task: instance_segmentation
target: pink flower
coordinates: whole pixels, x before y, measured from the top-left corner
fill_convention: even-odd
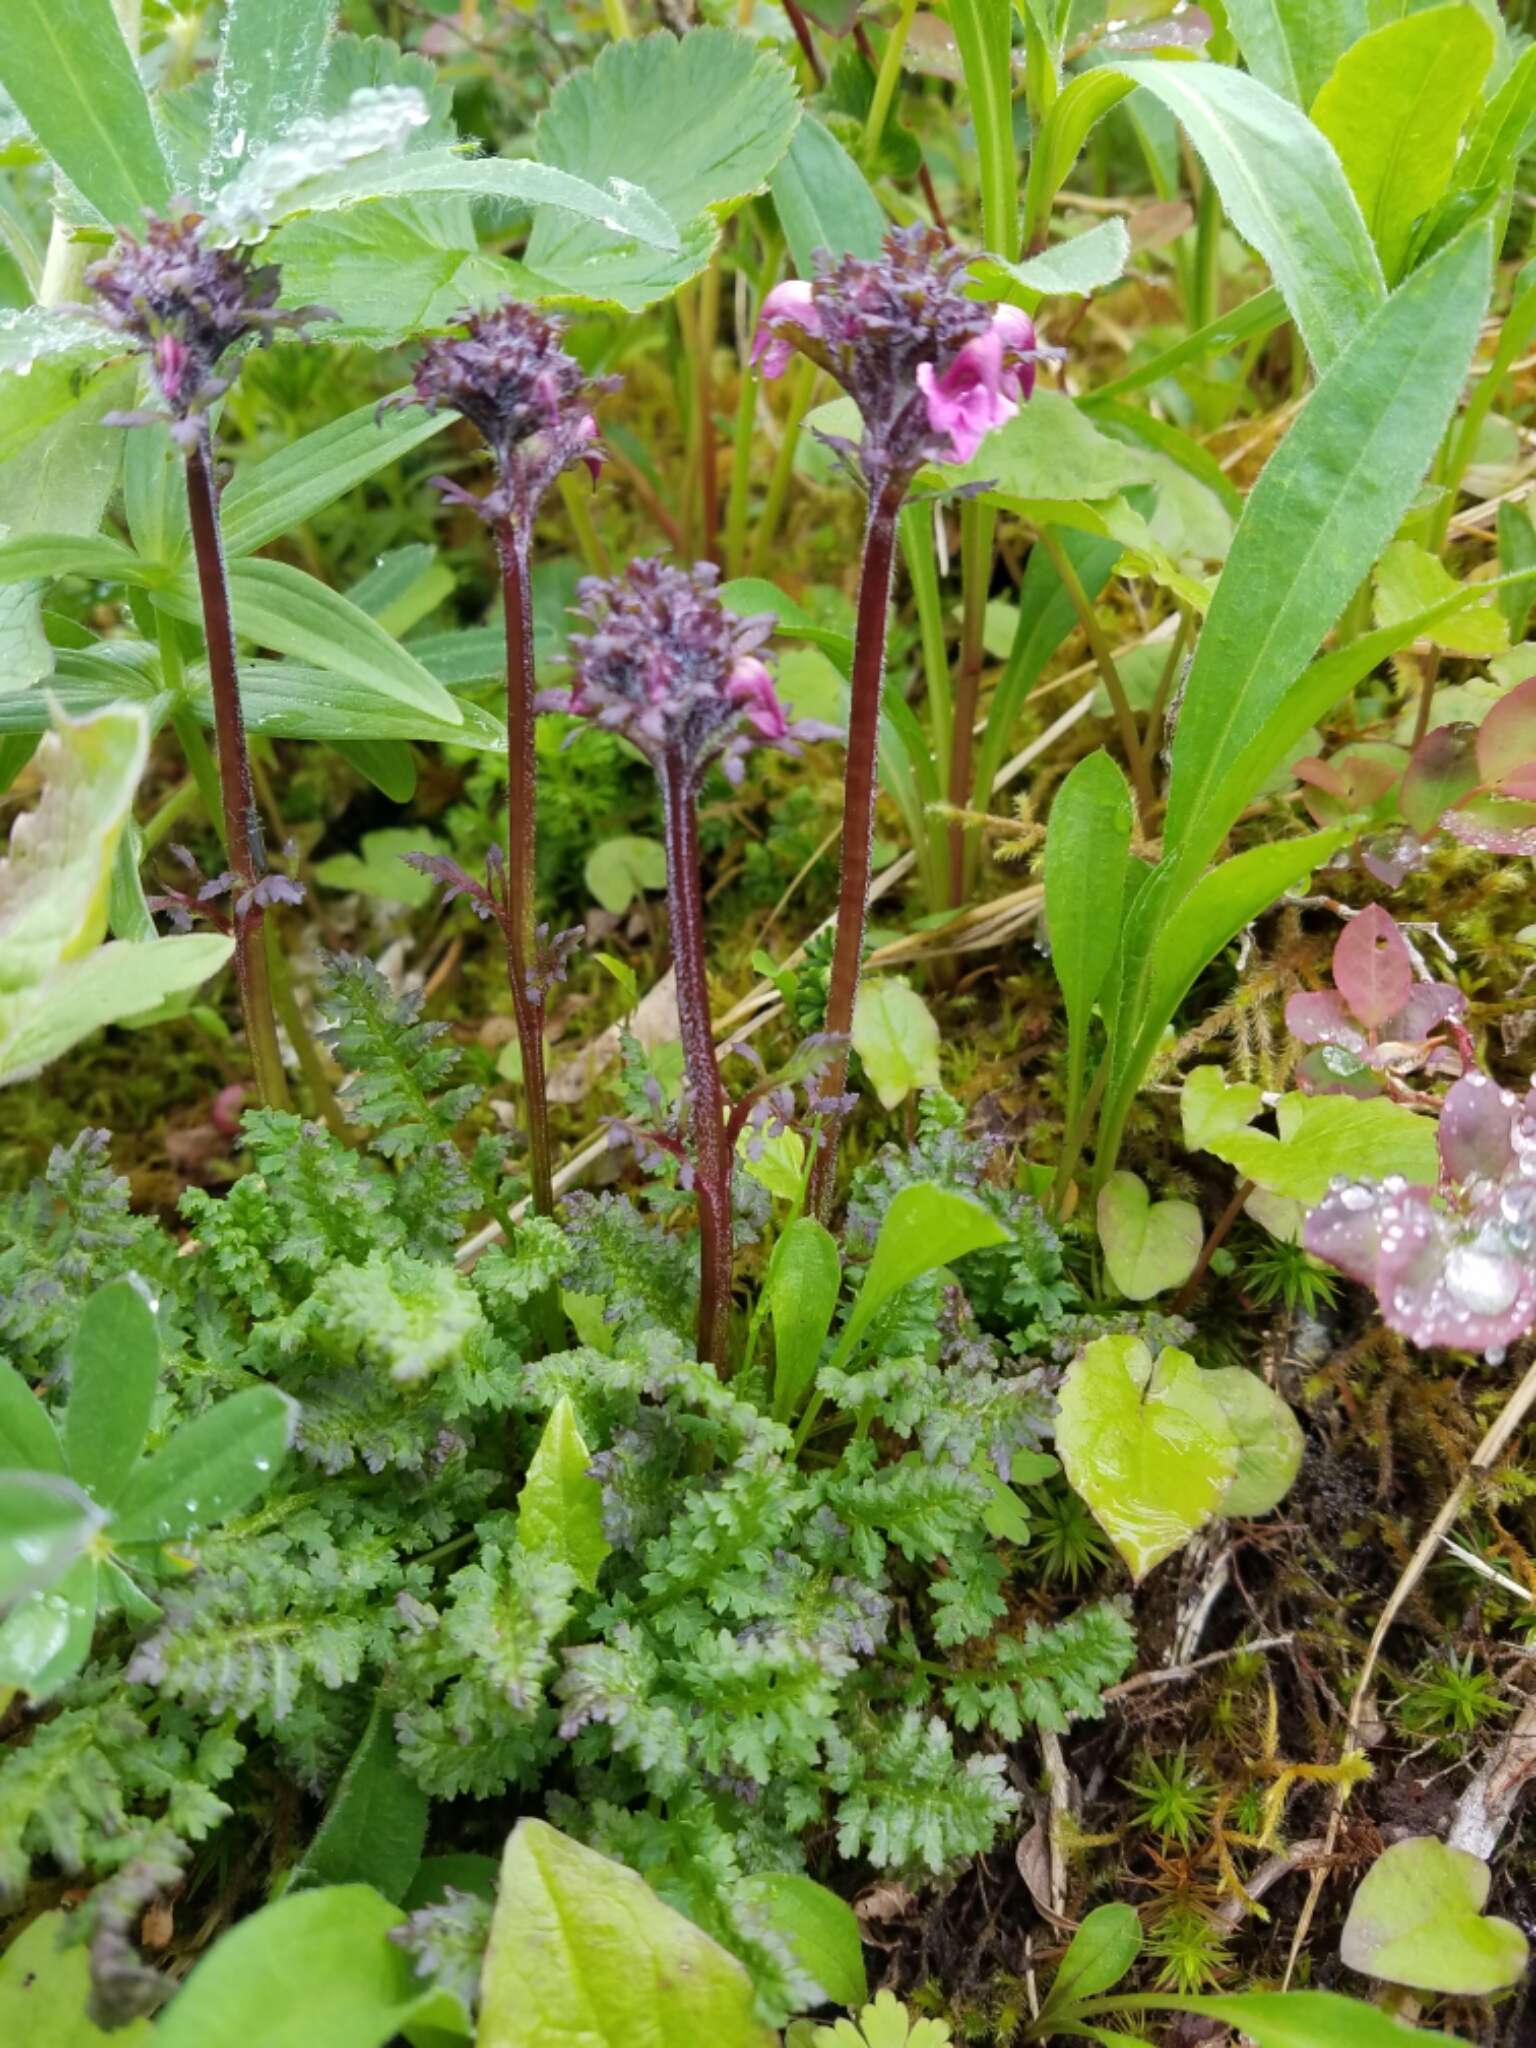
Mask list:
[[[777,693],[771,673],[761,659],[748,655],[739,658],[733,666],[728,680],[726,693],[729,700],[743,710],[749,724],[767,742],[780,742],[789,732],[789,722]]]
[[[964,344],[940,378],[930,362],[918,365],[915,379],[926,401],[929,422],[936,433],[948,435],[955,462],[970,462],[988,434],[1011,419],[1034,389],[1034,324],[1018,308],[1002,306],[987,331]]]
[[[820,321],[815,309],[811,283],[798,279],[790,279],[775,287],[764,300],[751,350],[752,363],[766,379],[774,379],[783,374],[796,348],[794,330],[813,335],[820,334]],[[788,334],[780,331],[781,322],[791,330]]]

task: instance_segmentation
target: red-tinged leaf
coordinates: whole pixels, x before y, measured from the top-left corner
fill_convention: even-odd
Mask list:
[[[1445,830],[1462,843],[1479,850],[1527,857],[1536,856],[1536,802],[1507,798],[1495,793],[1475,795],[1458,807],[1447,812],[1442,821]]]
[[[1532,761],[1502,777],[1498,785],[1498,795],[1526,801],[1536,801],[1536,761]]]
[[[1342,749],[1326,761],[1311,756],[1295,763],[1295,773],[1304,786],[1304,802],[1316,822],[1324,825],[1369,812],[1394,787],[1405,767],[1404,750],[1386,743],[1365,742]]]
[[[1445,813],[1472,792],[1483,779],[1478,768],[1476,727],[1458,722],[1429,731],[1413,752],[1399,792],[1399,804],[1404,819],[1416,834],[1427,838],[1436,832]]]
[[[1536,764],[1536,675],[1531,676],[1501,697],[1488,713],[1478,730],[1476,750],[1480,781],[1508,790],[1510,777]]]
[[[1481,1072],[1473,1072],[1454,1084],[1448,1091],[1441,1111],[1438,1138],[1443,1173],[1451,1180],[1462,1183],[1485,1180],[1497,1181],[1513,1167],[1516,1155],[1511,1136],[1519,1106],[1517,1098]]]
[[[1307,1045],[1328,1045],[1343,1048],[1363,1057],[1368,1048],[1364,1035],[1341,995],[1335,989],[1313,993],[1297,992],[1288,997],[1285,1007],[1285,1025],[1292,1036]]]
[[[1411,956],[1396,921],[1379,906],[1369,906],[1345,926],[1333,954],[1333,976],[1338,989],[1361,1024],[1372,1031],[1394,1016],[1406,1004],[1415,981]]]

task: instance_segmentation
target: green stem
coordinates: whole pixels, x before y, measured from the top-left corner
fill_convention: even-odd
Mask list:
[[[581,483],[572,472],[566,471],[558,478],[558,485],[563,505],[575,536],[584,566],[591,575],[605,577],[611,573],[611,561],[592,520],[589,504]]]
[[[1110,700],[1135,791],[1140,822],[1145,833],[1156,801],[1135,721],[1108,643],[1069,556],[1050,527],[1040,527],[1039,534],[1061,582],[1070,597]]]
[[[308,1091],[311,1109],[318,1113],[334,1136],[346,1140],[349,1131],[323,1057],[304,1018],[294,992],[288,958],[282,945],[276,917],[270,915],[264,924],[264,942],[275,1009],[293,1048]]]
[[[754,425],[758,379],[749,363],[741,367],[736,411],[733,428],[731,477],[728,495],[724,549],[726,576],[732,578],[740,575],[746,548],[746,534],[750,496]]]
[[[617,40],[629,39],[634,34],[625,0],[603,0],[603,11],[605,22],[611,36]]]
[[[195,776],[190,774],[162,800],[142,827],[141,853],[147,855],[159,846],[185,813],[196,805],[202,794]]]
[[[948,802],[959,810],[971,806],[973,741],[984,652],[985,611],[992,572],[997,513],[973,498],[961,507],[961,549],[963,608],[962,634],[946,791]],[[976,828],[966,828],[957,818],[949,826],[949,906],[958,909],[964,900],[967,863],[976,841]]]
[[[761,575],[781,519],[791,480],[802,423],[811,405],[818,374],[816,365],[806,358],[800,358],[792,368],[788,405],[783,425],[782,439],[771,475],[750,558],[749,574]]]
[[[882,55],[864,131],[864,147],[866,158],[871,158],[884,133],[900,75],[903,55],[916,9],[916,0],[902,0],[901,10],[896,23],[887,37]]]

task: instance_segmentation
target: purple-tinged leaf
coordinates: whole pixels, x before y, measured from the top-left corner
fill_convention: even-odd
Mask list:
[[[1365,742],[1341,749],[1327,760],[1309,756],[1297,762],[1294,771],[1303,786],[1303,800],[1315,822],[1324,826],[1369,813],[1397,783],[1406,764],[1402,748],[1387,743]]]
[[[1445,830],[1462,843],[1478,850],[1525,857],[1536,856],[1536,802],[1520,800],[1491,793],[1475,795],[1457,808],[1447,812],[1442,821]]]
[[[1413,831],[1406,827],[1362,838],[1357,844],[1357,851],[1362,864],[1370,875],[1388,889],[1397,889],[1407,877],[1425,864],[1427,851],[1424,841]]]
[[[1294,1038],[1307,1045],[1343,1048],[1363,1058],[1368,1050],[1365,1035],[1340,993],[1333,989],[1315,993],[1294,993],[1287,1000],[1284,1013],[1287,1029]]]
[[[1477,732],[1476,753],[1480,781],[1508,789],[1509,777],[1536,764],[1536,675],[1532,675],[1502,696],[1490,709]]]
[[[1452,984],[1433,981],[1416,981],[1403,1008],[1386,1023],[1383,1034],[1401,1043],[1422,1044],[1447,1020],[1463,1018],[1468,1001],[1462,990]]]
[[[1520,1105],[1517,1098],[1481,1072],[1473,1072],[1454,1084],[1445,1097],[1439,1124],[1439,1145],[1443,1175],[1447,1180],[1462,1184],[1500,1181],[1516,1163],[1511,1131]]]
[[[1429,731],[1413,751],[1399,791],[1399,806],[1406,823],[1423,839],[1435,834],[1445,813],[1470,794],[1483,779],[1478,767],[1477,728],[1467,723],[1454,723]]]
[[[443,892],[442,902],[445,907],[461,896],[467,901],[477,918],[485,921],[498,917],[498,906],[486,887],[467,874],[458,863],[449,857],[412,850],[398,856],[404,863],[438,883]]]
[[[1373,1031],[1405,1006],[1414,984],[1412,957],[1394,918],[1378,906],[1369,906],[1346,925],[1334,949],[1333,970],[1336,987],[1360,1023]]]

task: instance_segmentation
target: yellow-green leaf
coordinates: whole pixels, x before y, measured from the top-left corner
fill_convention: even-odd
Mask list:
[[[570,1567],[580,1584],[594,1590],[599,1571],[611,1548],[603,1533],[601,1487],[588,1473],[592,1455],[581,1434],[569,1395],[562,1395],[549,1415],[518,1500],[518,1538],[524,1548],[557,1558]]]

